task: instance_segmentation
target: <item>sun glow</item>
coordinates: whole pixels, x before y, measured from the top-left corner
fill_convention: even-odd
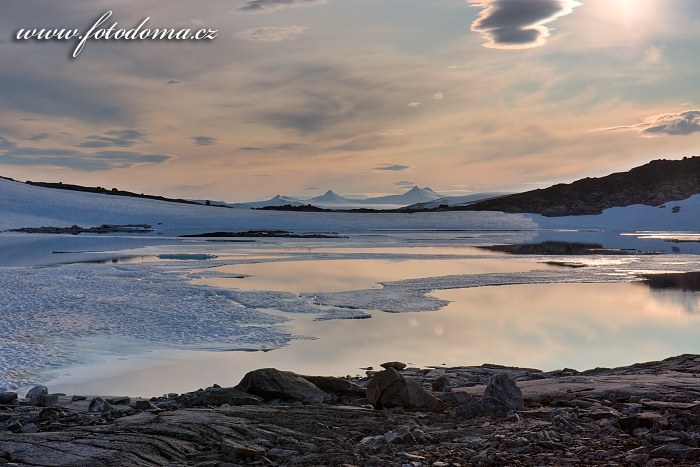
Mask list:
[[[656,4],[656,0],[609,0],[603,3],[604,7],[608,12],[609,18],[623,27],[627,29],[634,29],[642,27],[652,19]]]

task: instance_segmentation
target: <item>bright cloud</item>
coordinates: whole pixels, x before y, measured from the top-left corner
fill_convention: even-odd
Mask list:
[[[471,24],[471,30],[482,34],[489,41],[483,45],[490,48],[509,49],[521,49],[535,47],[543,45],[550,34],[550,29],[545,25],[562,16],[570,14],[580,3],[574,0],[468,0],[471,5],[483,8],[478,18]]]

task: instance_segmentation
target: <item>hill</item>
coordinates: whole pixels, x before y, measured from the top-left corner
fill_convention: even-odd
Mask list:
[[[443,196],[434,192],[433,190],[427,187],[421,188],[415,186],[402,195],[393,195],[371,198],[364,200],[364,204],[380,204],[408,206],[413,204],[427,202],[442,198]]]
[[[482,211],[499,211],[511,213],[532,213],[550,217],[600,214],[605,209],[639,204],[653,206],[660,206],[668,202],[686,199],[700,192],[700,156],[678,160],[656,160],[625,172],[616,173],[600,178],[587,178],[568,184],[558,184],[545,189],[539,189],[475,203],[464,207],[465,210]]]

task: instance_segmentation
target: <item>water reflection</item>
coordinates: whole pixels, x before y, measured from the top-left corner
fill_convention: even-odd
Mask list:
[[[437,312],[391,314],[375,312],[372,319],[317,322],[310,316],[293,321],[293,333],[313,337],[317,340],[297,340],[285,348],[265,353],[212,353],[190,352],[152,354],[149,358],[162,358],[152,368],[132,372],[127,376],[110,377],[119,370],[111,365],[109,379],[95,380],[95,373],[88,373],[89,382],[73,385],[59,384],[55,389],[67,392],[73,390],[150,395],[171,391],[193,390],[205,384],[235,385],[250,369],[272,367],[308,374],[339,375],[362,373],[358,368],[394,359],[420,366],[447,364],[451,366],[494,363],[552,370],[569,367],[581,370],[601,366],[618,366],[664,358],[685,353],[700,353],[700,315],[686,313],[688,304],[700,308],[700,292],[666,291],[662,297],[648,288],[632,283],[610,284],[569,284],[525,285],[448,290],[435,293],[436,297],[453,301],[447,307]],[[70,379],[74,384],[80,377],[74,373]]]
[[[393,281],[427,277],[452,275],[506,272],[525,272],[535,269],[546,269],[550,266],[534,261],[526,260],[480,259],[447,257],[442,259],[361,259],[317,260],[271,262],[240,265],[228,265],[210,269],[209,271],[224,274],[235,274],[246,277],[242,279],[218,278],[208,278],[195,282],[219,287],[249,290],[267,290],[296,293],[341,292],[381,287],[380,282]]]

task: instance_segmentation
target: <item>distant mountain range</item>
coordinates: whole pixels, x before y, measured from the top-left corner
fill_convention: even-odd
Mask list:
[[[330,190],[322,195],[308,199],[302,199],[278,195],[268,200],[242,203],[236,203],[230,207],[244,207],[255,208],[288,206],[297,207],[310,205],[327,209],[333,209],[370,208],[374,207],[379,209],[383,206],[394,207],[404,207],[419,203],[424,203],[444,198],[428,187],[422,188],[415,186],[403,194],[368,198],[350,198],[344,197]]]
[[[656,160],[625,172],[616,173],[600,178],[585,178],[569,184],[560,184],[544,189],[539,189],[478,202],[464,207],[465,210],[486,211],[499,211],[513,213],[535,213],[550,217],[600,214],[603,210],[614,207],[623,207],[636,204],[660,206],[668,202],[686,199],[700,192],[700,156],[677,160]]]
[[[330,190],[322,195],[307,199],[278,195],[268,200],[243,203],[227,203],[220,201],[192,200],[176,199],[100,187],[87,187],[62,183],[30,182],[25,183],[41,187],[108,195],[123,196],[189,204],[203,204],[228,208],[324,211],[350,210],[360,212],[382,211],[407,212],[470,210],[477,211],[499,211],[513,213],[533,213],[551,217],[600,214],[605,209],[639,204],[659,207],[667,202],[683,200],[700,193],[700,156],[678,160],[656,160],[625,172],[616,173],[600,178],[586,178],[567,184],[558,184],[545,189],[539,189],[517,194],[492,193],[481,193],[452,197],[444,197],[429,188],[414,187],[402,194],[360,199],[343,197]]]

